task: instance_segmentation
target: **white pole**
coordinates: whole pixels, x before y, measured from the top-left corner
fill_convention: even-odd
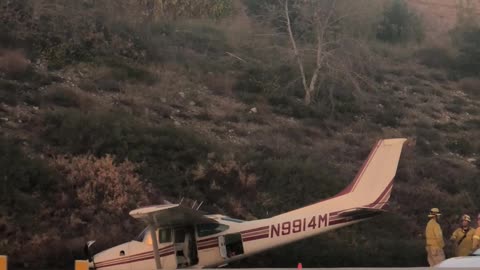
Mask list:
[[[153,246],[153,251],[155,260],[156,268],[158,270],[162,269],[161,268],[161,264],[160,261],[158,245],[155,229],[156,228],[152,225],[150,225],[149,228],[151,235]]]

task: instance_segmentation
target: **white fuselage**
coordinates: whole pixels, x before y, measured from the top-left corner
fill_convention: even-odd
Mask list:
[[[270,249],[355,223],[369,218],[372,216],[365,216],[354,219],[337,217],[334,211],[323,213],[307,213],[303,215],[296,215],[287,220],[280,216],[256,221],[238,222],[222,220],[223,216],[215,217],[220,223],[229,226],[226,231],[200,238],[196,232],[196,251],[198,255],[198,263],[188,266],[193,268],[216,267]],[[148,270],[155,269],[155,263],[150,234],[146,233],[142,242],[134,240],[114,247],[94,255],[95,269],[114,270]],[[174,238],[168,243],[158,243],[160,257],[162,268],[167,269],[177,268],[178,264],[177,247]],[[227,254],[220,238],[226,235],[239,235],[243,249],[243,254]]]

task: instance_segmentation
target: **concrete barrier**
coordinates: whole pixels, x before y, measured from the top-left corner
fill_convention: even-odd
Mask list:
[[[4,256],[0,255],[0,270],[7,270],[8,266],[8,260],[7,256]]]
[[[89,270],[89,262],[85,260],[75,260],[75,270]]]

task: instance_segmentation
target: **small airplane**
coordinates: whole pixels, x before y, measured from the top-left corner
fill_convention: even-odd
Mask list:
[[[443,268],[458,269],[462,268],[477,269],[480,265],[480,249],[477,249],[477,250],[473,252],[469,255],[467,256],[455,257],[447,259],[435,266],[435,268]]]
[[[385,207],[390,197],[397,168],[405,138],[382,140],[378,141],[351,184],[334,197],[292,211],[268,218],[250,221],[239,220],[222,215],[205,215],[196,208],[183,205],[170,203],[142,208],[131,211],[130,215],[147,223],[148,227],[134,240],[108,249],[93,256],[88,255],[91,269],[108,270],[138,270],[221,267],[231,262],[274,248],[369,219],[385,211]],[[90,253],[90,248],[94,241],[89,241],[86,246],[86,253]]]

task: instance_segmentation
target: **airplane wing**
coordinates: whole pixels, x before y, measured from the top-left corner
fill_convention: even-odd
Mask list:
[[[181,226],[197,224],[214,223],[219,223],[214,219],[207,217],[201,212],[188,207],[183,206],[179,204],[163,204],[161,205],[156,205],[137,209],[133,210],[129,213],[133,218],[145,220],[144,221],[149,224],[158,227],[162,227]]]

